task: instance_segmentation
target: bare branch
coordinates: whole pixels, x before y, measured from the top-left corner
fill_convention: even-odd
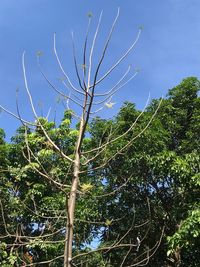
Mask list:
[[[24,50],[22,57],[22,62],[23,72],[24,78],[25,88],[28,95],[31,107],[34,115],[36,119],[39,117],[37,116],[35,108],[33,103],[32,96],[31,96],[27,81],[26,73],[25,62],[25,52]]]
[[[6,112],[6,113],[19,120],[22,122],[23,122],[23,124],[31,125],[32,126],[36,126],[36,124],[28,121],[24,119],[23,119],[14,113],[7,109],[1,105],[0,104],[0,109],[1,109]]]
[[[76,56],[75,49],[74,36],[72,31],[71,37],[72,37],[73,54],[73,56],[75,68],[76,74],[79,84],[80,88],[82,88],[83,91],[86,91],[86,89],[82,84],[82,83],[79,73],[78,69]]]
[[[82,94],[82,91],[78,90],[72,83],[69,77],[66,72],[65,72],[60,60],[57,53],[56,44],[56,35],[54,32],[54,53],[56,57],[58,64],[64,76],[67,80],[71,88],[78,93]]]
[[[99,84],[101,82],[109,75],[110,75],[113,70],[125,59],[135,46],[137,43],[140,37],[141,33],[141,31],[143,30],[139,29],[138,34],[136,38],[132,44],[129,48],[116,63],[102,76],[99,80],[95,82],[95,85]]]
[[[115,27],[117,21],[119,16],[120,9],[118,8],[117,14],[112,25],[106,42],[103,50],[102,55],[99,61],[98,65],[96,69],[93,85],[90,85],[90,87],[94,87],[99,83],[110,74],[108,72],[108,74],[103,76],[102,78],[97,81],[97,78],[100,67],[103,61],[109,44]]]
[[[40,64],[38,59],[38,65],[40,69],[40,71],[42,75],[46,81],[51,87],[52,89],[65,99],[69,100],[67,99],[69,99],[76,104],[82,108],[83,108],[81,104],[80,102],[79,104],[79,102],[75,100],[71,97],[65,94],[61,91],[56,88],[47,77],[42,69]],[[65,85],[66,85],[64,82],[62,83]]]
[[[95,34],[94,35],[94,36],[91,49],[90,51],[89,60],[88,78],[87,85],[87,92],[89,92],[90,84],[91,75],[92,63],[92,58],[95,44],[96,40],[99,30],[100,25],[101,23],[102,15],[103,11],[102,13],[101,11],[98,23]]]
[[[103,148],[109,144],[110,144],[120,139],[128,134],[135,126],[140,117],[144,114],[146,108],[149,102],[149,96],[146,102],[145,106],[142,111],[135,120],[132,124],[128,129],[127,131],[113,139],[101,145],[101,147],[98,147],[85,152],[83,152],[83,154],[87,154],[93,152],[94,152]],[[142,132],[138,134],[137,137],[133,137],[135,138],[130,141],[131,143],[134,140],[144,132],[145,131],[140,131]],[[145,128],[145,129],[149,126],[150,122],[151,121],[149,121],[146,127]],[[84,165],[89,163],[90,161],[89,159]],[[158,108],[156,111],[157,112]],[[152,121],[153,117],[151,120]]]

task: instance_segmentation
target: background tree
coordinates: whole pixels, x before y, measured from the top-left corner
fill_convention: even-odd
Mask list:
[[[199,132],[199,81],[192,77],[183,80],[181,84],[170,90],[167,98],[163,100],[162,105],[151,125],[138,139],[128,145],[125,153],[120,153],[110,161],[106,169],[106,191],[117,189],[113,198],[108,193],[108,198],[104,198],[103,208],[104,215],[108,212],[113,221],[102,237],[102,242],[110,242],[117,237],[118,233],[128,233],[126,238],[130,240],[138,237],[146,231],[145,239],[139,247],[140,251],[153,244],[158,238],[158,234],[164,226],[164,237],[156,254],[148,261],[148,266],[199,266],[199,260],[199,211]],[[119,135],[131,126],[140,113],[132,103],[126,103],[112,123],[115,133]],[[148,122],[154,112],[159,100],[153,100],[147,111],[137,120],[137,126],[118,142],[117,146],[111,147],[106,151],[106,155],[113,154],[113,150],[118,149],[138,135]],[[132,266],[137,251],[124,251],[112,253],[112,266],[120,266],[120,259],[123,254],[130,253],[126,260],[126,266]],[[101,136],[102,132],[111,122],[97,119],[92,128],[95,142]],[[131,228],[135,216],[142,227]],[[122,215],[119,221],[113,219],[118,217]]]

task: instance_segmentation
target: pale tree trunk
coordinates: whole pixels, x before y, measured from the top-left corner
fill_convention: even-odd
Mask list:
[[[64,267],[71,267],[73,266],[71,262],[72,258],[73,237],[74,231],[74,215],[75,211],[76,197],[79,181],[80,164],[81,148],[82,141],[84,133],[84,119],[82,118],[80,125],[79,135],[78,138],[76,146],[75,157],[73,168],[73,176],[71,188],[70,192],[69,197],[66,202],[67,203],[66,207],[67,211],[67,215],[66,236],[65,249],[64,258]]]

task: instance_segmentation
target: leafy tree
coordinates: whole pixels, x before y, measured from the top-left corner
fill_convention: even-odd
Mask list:
[[[121,187],[122,190],[115,190],[115,198],[109,197],[102,205],[106,208],[102,211],[106,213],[109,208],[109,215],[113,222],[109,228],[109,235],[105,232],[101,242],[110,242],[117,237],[118,233],[129,233],[125,238],[135,240],[146,230],[146,235],[139,248],[140,252],[149,246],[153,246],[158,239],[158,233],[163,230],[163,238],[156,254],[149,259],[148,266],[199,266],[199,260],[199,208],[199,174],[200,170],[199,159],[199,87],[200,83],[195,77],[184,79],[181,84],[169,91],[167,98],[163,100],[162,105],[151,125],[139,138],[129,144],[125,153],[118,153],[116,157],[111,160],[106,170],[106,179],[108,190]],[[120,135],[124,130],[128,129],[140,112],[136,110],[134,104],[126,103],[112,123],[116,135]],[[147,111],[139,119],[135,128],[105,153],[113,155],[113,150],[119,149],[128,140],[133,140],[139,134],[151,117],[159,100],[153,100]],[[125,266],[133,266],[137,251],[126,249],[122,252],[111,253],[113,258],[112,266],[120,266],[123,253],[127,254]],[[92,129],[96,141],[103,128],[110,123],[98,119]],[[140,224],[144,223],[144,229],[131,226],[136,216]],[[119,214],[124,214],[119,222],[113,219],[118,218]]]

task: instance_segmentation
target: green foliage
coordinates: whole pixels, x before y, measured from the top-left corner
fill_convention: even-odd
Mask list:
[[[108,220],[114,222],[109,229],[109,235],[106,229],[101,242],[114,241],[119,233],[124,234],[130,229],[134,215],[132,211],[134,202],[134,209],[137,219],[137,224],[142,224],[147,218],[148,208],[145,204],[148,197],[151,209],[151,232],[143,243],[143,247],[155,244],[164,225],[165,233],[160,247],[157,252],[156,256],[151,258],[148,266],[164,266],[172,261],[181,266],[198,266],[200,263],[197,258],[199,252],[199,197],[200,193],[199,186],[200,161],[199,154],[199,113],[199,88],[200,82],[194,77],[183,80],[177,87],[170,90],[167,98],[163,100],[162,105],[151,125],[142,135],[127,147],[126,152],[117,155],[109,162],[109,166],[102,173],[106,178],[106,193],[116,188],[124,188],[114,195],[114,199],[108,196],[103,203],[101,212],[104,219],[109,214]],[[136,119],[140,112],[136,110],[134,105],[126,102],[113,122],[97,119],[91,129],[97,143],[103,138],[108,138],[111,126],[116,137],[125,132]],[[119,150],[129,140],[138,134],[147,124],[158,104],[158,100],[153,100],[145,113],[140,117],[132,131],[108,148],[102,157],[109,159],[111,155]],[[113,253],[112,266],[119,266],[123,251]],[[136,227],[128,235],[129,239],[136,240],[137,235],[142,235],[142,228],[139,234]],[[182,260],[181,264],[174,256],[178,249]],[[129,256],[134,259],[134,250]],[[121,214],[125,215],[116,223]],[[127,260],[125,266],[132,263]]]
[[[141,130],[147,125],[158,104],[159,100],[154,100],[143,114],[132,103],[126,102],[114,119],[110,120],[95,118],[88,127],[89,134],[84,137],[82,151],[91,150],[90,157],[96,157],[89,165],[82,165],[76,207],[74,237],[74,256],[81,252],[90,254],[76,259],[75,263],[81,266],[117,267],[121,265],[124,258],[128,254],[122,266],[131,266],[139,252],[144,256],[147,247],[153,247],[159,239],[164,226],[164,233],[159,249],[149,260],[148,267],[172,266],[171,261],[175,266],[186,267],[198,267],[200,263],[198,256],[200,252],[199,236],[200,232],[200,208],[199,204],[200,168],[200,144],[199,140],[200,124],[200,105],[199,92],[200,82],[194,77],[183,80],[181,84],[170,90],[167,98],[163,100],[162,105],[150,126],[140,135]],[[40,118],[35,122],[36,126],[30,129],[23,126],[18,129],[10,144],[4,142],[5,133],[0,129],[0,188],[1,198],[0,235],[0,264],[4,267],[12,266],[17,263],[22,265],[22,260],[27,263],[49,260],[59,256],[64,246],[66,219],[66,197],[69,193],[72,175],[72,169],[70,164],[53,146],[51,140],[70,158],[74,159],[74,151],[78,134],[78,127],[72,127],[72,111],[65,111],[62,122],[58,126],[44,118]],[[123,247],[113,250],[91,253],[90,243],[97,239],[99,248],[113,244],[123,236],[122,243],[136,244],[138,236],[143,240],[138,252],[134,246],[130,251]],[[95,148],[112,140],[117,139],[107,145],[101,154]],[[15,240],[16,233],[26,235],[28,239]],[[51,266],[62,266],[62,259],[58,258]],[[81,164],[85,163],[87,159],[83,153]],[[178,251],[181,260],[179,263],[175,255]],[[13,251],[10,245],[16,242],[16,246]],[[49,140],[42,129],[50,136]],[[33,255],[31,259],[29,252]]]

